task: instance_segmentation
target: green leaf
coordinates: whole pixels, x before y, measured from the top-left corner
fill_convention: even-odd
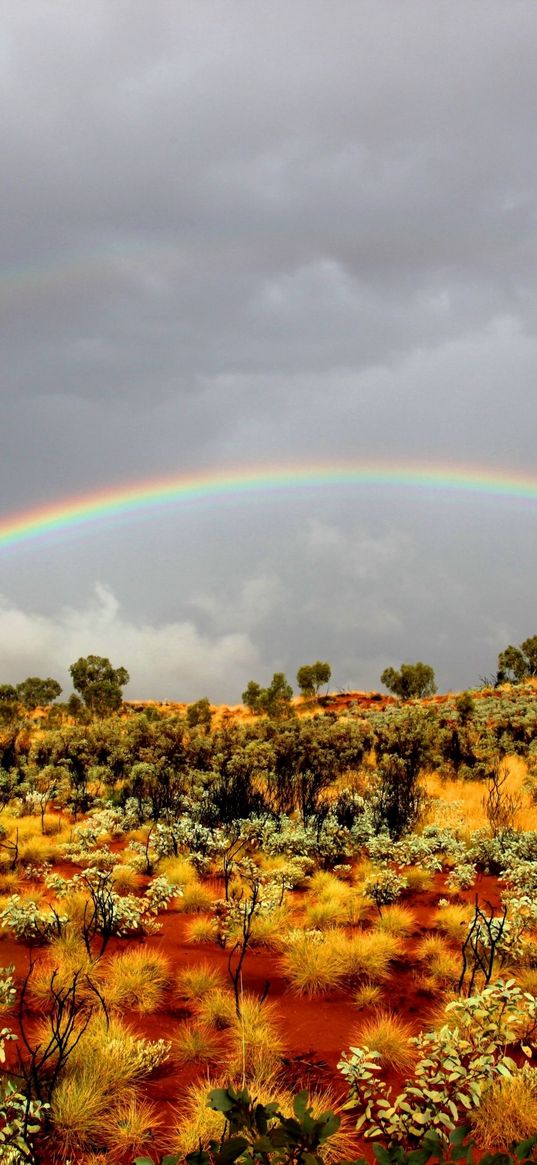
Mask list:
[[[244,1137],[238,1136],[234,1136],[225,1141],[220,1151],[217,1155],[218,1165],[230,1165],[237,1160],[248,1146],[248,1142]]]
[[[293,1098],[293,1111],[298,1120],[302,1120],[306,1114],[310,1111],[308,1104],[309,1099],[307,1090],[303,1090]]]
[[[235,1099],[231,1097],[227,1089],[214,1089],[210,1091],[208,1101],[209,1107],[216,1111],[224,1112],[229,1112],[233,1107],[235,1103]]]

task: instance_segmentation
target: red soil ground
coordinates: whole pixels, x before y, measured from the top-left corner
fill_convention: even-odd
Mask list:
[[[285,1050],[283,1068],[284,1081],[292,1089],[330,1086],[338,1097],[344,1099],[344,1081],[336,1067],[342,1053],[355,1039],[359,1023],[368,1018],[368,1011],[357,1011],[350,992],[336,991],[323,998],[310,999],[292,994],[279,969],[279,955],[262,949],[251,949],[244,963],[243,986],[245,991],[261,997],[269,983],[268,999],[276,1005]],[[422,991],[417,981],[413,950],[420,937],[433,929],[433,915],[439,900],[445,893],[445,876],[437,873],[432,890],[407,897],[404,902],[416,913],[415,934],[406,942],[404,956],[394,966],[390,979],[383,988],[383,999],[392,1011],[409,1022],[416,1031],[425,1028],[442,1001]],[[144,939],[144,946],[158,948],[166,955],[175,971],[208,960],[227,976],[227,952],[214,943],[191,945],[186,940],[185,933],[189,918],[173,907],[160,916],[161,933]],[[166,1064],[147,1082],[146,1095],[157,1103],[167,1127],[171,1124],[192,1081],[206,1075],[206,1070],[190,1066],[181,1069]],[[148,1016],[133,1013],[125,1017],[135,1034],[152,1039],[172,1039],[189,1013],[177,1003]],[[15,965],[18,984],[28,969],[28,954],[23,945],[4,935],[0,940],[0,966]],[[495,877],[481,876],[473,890],[460,896],[473,903],[477,892],[480,902],[499,907],[499,888]],[[127,949],[132,939],[112,939],[106,954]],[[395,1073],[387,1073],[387,1082],[397,1090],[404,1079]],[[57,868],[64,876],[70,876],[76,869],[66,866]],[[359,1144],[359,1150],[371,1158],[370,1145]],[[15,1045],[7,1045],[10,1062],[14,1063]],[[171,1148],[164,1132],[161,1138],[163,1150]],[[296,894],[293,899],[299,906],[302,895]],[[131,1155],[126,1155],[124,1165],[130,1165]],[[221,888],[214,879],[214,888],[218,894]],[[44,1162],[50,1160],[45,1150]]]

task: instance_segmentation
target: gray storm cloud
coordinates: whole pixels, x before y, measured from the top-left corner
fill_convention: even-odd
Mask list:
[[[154,475],[255,465],[335,463],[340,459],[480,466],[493,472],[535,472],[536,153],[535,148],[537,10],[531,0],[470,6],[461,0],[276,3],[155,0],[147,6],[128,0],[68,6],[44,0],[5,2],[1,56],[3,177],[0,300],[2,327],[2,513]],[[294,669],[310,657],[330,657],[337,683],[375,686],[384,664],[423,656],[435,664],[441,686],[467,684],[493,669],[498,648],[534,632],[534,505],[471,499],[452,504],[439,497],[358,493],[304,499],[292,492],[284,505],[268,500],[190,514],[166,514],[0,556],[0,590],[4,595],[0,679],[70,663],[59,650],[68,610],[87,620],[89,652],[106,641],[132,673],[137,695],[237,697],[249,670]],[[100,578],[121,603],[107,624],[94,596]]]

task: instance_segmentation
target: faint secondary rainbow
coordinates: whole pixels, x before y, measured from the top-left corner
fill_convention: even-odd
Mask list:
[[[537,476],[522,475],[513,472],[448,466],[441,467],[425,465],[364,463],[353,465],[259,468],[182,475],[133,483],[75,496],[0,518],[0,550],[49,535],[97,524],[111,518],[167,509],[176,504],[217,500],[227,498],[239,500],[248,495],[272,495],[301,490],[335,490],[342,488],[382,487],[397,490],[416,490],[435,493],[476,495],[533,502],[537,500]]]

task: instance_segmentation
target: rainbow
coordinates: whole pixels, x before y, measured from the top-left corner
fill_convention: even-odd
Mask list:
[[[0,518],[0,550],[35,539],[99,523],[111,518],[153,511],[184,503],[208,501],[212,503],[227,497],[238,501],[245,496],[282,494],[298,490],[336,490],[342,488],[386,487],[392,490],[411,490],[484,496],[537,502],[537,476],[462,467],[401,464],[362,463],[354,465],[248,468],[232,471],[192,473],[116,486],[50,503]]]

